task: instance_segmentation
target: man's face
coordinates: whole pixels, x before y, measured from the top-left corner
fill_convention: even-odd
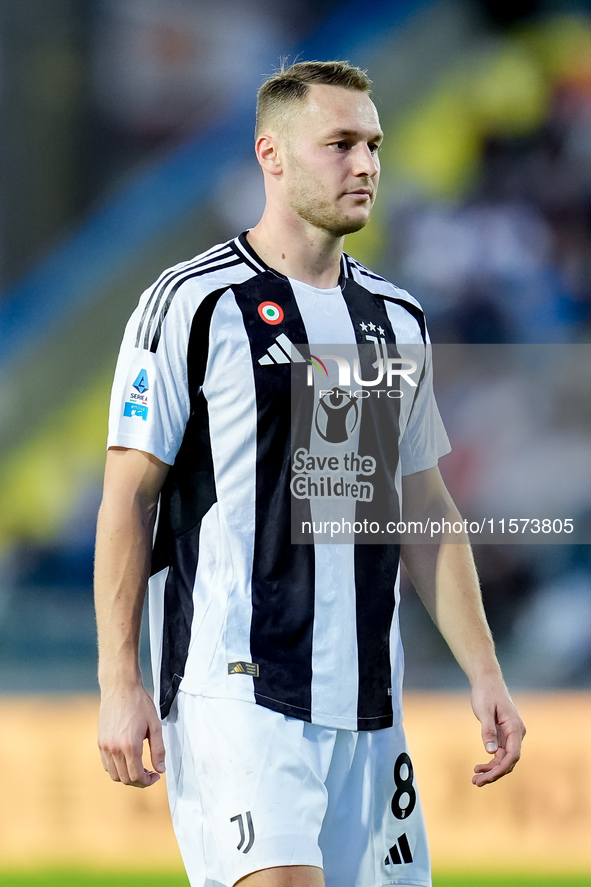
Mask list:
[[[383,136],[375,106],[367,94],[360,91],[325,85],[312,85],[304,102],[297,106],[285,129],[283,138],[284,150],[283,176],[287,205],[299,216],[316,227],[338,237],[360,230],[368,222],[377,191],[380,171],[378,149]]]

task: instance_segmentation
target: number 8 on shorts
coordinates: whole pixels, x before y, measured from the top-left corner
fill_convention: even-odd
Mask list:
[[[391,806],[392,811],[395,817],[400,820],[407,818],[412,812],[416,804],[416,792],[413,785],[413,777],[414,773],[412,763],[409,755],[405,751],[398,756],[394,766],[394,778],[396,789],[392,799]]]

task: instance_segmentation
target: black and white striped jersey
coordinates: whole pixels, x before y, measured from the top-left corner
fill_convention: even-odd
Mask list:
[[[384,458],[384,441],[369,423],[370,412],[358,391],[345,390],[347,365],[338,348],[369,346],[375,356],[406,344],[424,348],[427,337],[422,310],[413,298],[344,254],[338,287],[322,291],[268,269],[242,235],[166,272],[143,295],[128,324],[118,360],[111,401],[108,445],[141,449],[172,466],[161,495],[150,583],[150,630],[157,701],[165,718],[179,686],[190,693],[249,700],[296,718],[350,730],[383,728],[401,719],[402,651],[398,627],[399,549],[395,544],[375,544],[294,540],[292,518],[312,527],[336,505],[354,520],[367,512],[366,489],[392,496],[392,514],[400,512],[400,476],[432,467],[449,446],[433,397],[430,363],[425,358],[411,396],[400,400],[387,433],[396,434],[391,485],[375,466]],[[320,479],[307,469],[309,457],[330,468]],[[295,378],[301,381],[294,414],[292,390]],[[370,368],[385,366],[374,359]]]

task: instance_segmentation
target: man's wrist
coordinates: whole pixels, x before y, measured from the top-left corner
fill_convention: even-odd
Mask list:
[[[485,686],[505,685],[500,665],[494,653],[492,656],[484,659],[480,659],[471,664],[470,668],[467,672],[468,679],[473,690]]]
[[[481,651],[476,655],[472,657],[466,669],[466,674],[473,690],[483,686],[493,686],[499,684],[505,684],[500,664],[492,645],[490,651]]]
[[[120,692],[124,692],[127,690],[133,690],[143,686],[141,672],[137,663],[120,664],[120,663],[115,665],[111,664],[103,667],[99,666],[98,675],[98,681],[100,689],[103,694],[115,691]]]

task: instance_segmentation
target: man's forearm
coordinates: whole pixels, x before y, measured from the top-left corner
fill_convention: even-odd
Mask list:
[[[484,611],[477,574],[470,546],[467,539],[463,542],[443,542],[438,545],[422,544],[404,545],[402,552],[402,557],[417,591],[452,652],[472,684],[479,680],[494,678],[502,680],[491,634]]]
[[[468,537],[464,531],[457,533],[450,530],[434,542],[407,542],[401,546],[401,556],[418,593],[455,657],[472,683],[482,678],[502,680],[491,634],[485,615],[477,573]],[[404,478],[403,499],[406,519],[422,522],[428,517],[434,519],[451,528],[462,525],[461,517],[444,484],[438,469],[435,468]]]
[[[136,500],[123,509],[117,495],[106,496],[101,507],[97,529],[95,572],[95,601],[99,647],[99,682],[100,686],[131,683],[139,679],[138,649],[143,605],[149,572],[154,515],[144,510]]]
[[[159,494],[169,468],[151,455],[139,451],[114,448],[108,451],[105,475],[104,493],[98,521],[95,563],[95,601],[99,646],[99,680],[101,687],[124,686],[138,682],[140,678],[138,652],[142,612],[150,568],[153,531]]]

